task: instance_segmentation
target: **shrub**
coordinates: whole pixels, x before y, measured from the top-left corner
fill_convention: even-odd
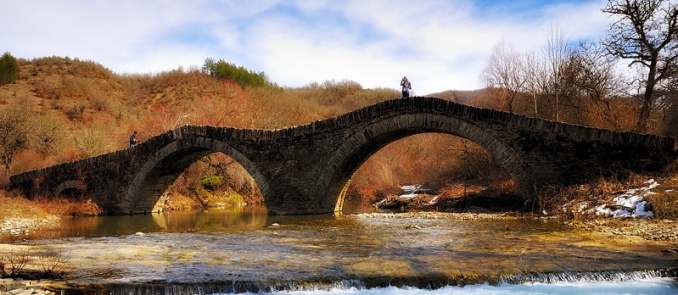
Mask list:
[[[222,176],[212,175],[208,175],[210,176],[203,177],[200,181],[201,185],[206,189],[211,190],[213,190],[217,188],[223,184],[223,178]]]
[[[9,269],[9,271],[6,275],[10,277],[19,277],[30,260],[30,253],[26,248],[22,248],[8,253],[3,253],[1,261],[5,263],[0,263],[4,267]],[[5,273],[5,268],[0,272]]]
[[[58,273],[67,258],[62,251],[58,250],[49,250],[47,251],[38,253],[37,256],[38,262],[45,276],[51,278],[60,278]]]
[[[90,157],[102,154],[110,151],[111,147],[110,141],[107,140],[107,134],[105,124],[100,126],[92,126],[86,129],[84,129],[73,140],[77,149],[83,157]]]
[[[271,82],[264,72],[256,72],[234,64],[226,62],[220,59],[221,60],[215,62],[213,58],[207,58],[202,68],[203,71],[213,77],[223,80],[232,80],[242,86],[264,87],[269,86],[278,87],[275,83]]]
[[[32,127],[29,136],[30,146],[42,155],[46,156],[55,154],[59,152],[65,143],[64,140],[66,132],[67,131],[62,120],[54,115],[47,114],[45,115],[37,116],[32,119]]]
[[[13,82],[19,78],[19,66],[17,60],[9,52],[5,52],[0,58],[0,85],[8,84]]]
[[[647,196],[648,202],[651,206],[651,210],[657,218],[664,219],[673,219],[678,218],[678,196],[675,194],[660,194],[656,195],[651,195]]]
[[[81,104],[79,105],[72,106],[68,111],[67,109],[66,114],[70,121],[82,121],[85,108],[87,108],[83,105]]]

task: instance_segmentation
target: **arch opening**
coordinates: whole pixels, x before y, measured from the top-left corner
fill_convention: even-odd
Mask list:
[[[174,211],[220,209],[263,205],[263,196],[251,175],[236,161],[227,155],[220,152],[213,152],[201,158],[189,165],[165,191],[162,195],[160,201],[164,200],[163,211]]]
[[[351,181],[346,183],[343,204],[341,211],[345,213],[381,211],[418,211],[422,210],[444,212],[484,211],[491,212],[502,210],[513,211],[522,209],[523,201],[510,175],[490,153],[468,139],[443,133],[418,133],[401,138],[385,145],[363,161],[350,177]]]
[[[143,213],[158,212],[168,209],[187,209],[186,204],[195,209],[213,206],[218,207],[226,205],[218,201],[230,198],[234,202],[244,202],[238,191],[229,191],[226,186],[230,184],[241,184],[245,182],[249,191],[256,195],[251,200],[258,201],[263,200],[262,195],[266,192],[268,185],[255,166],[249,160],[236,150],[220,141],[207,138],[199,138],[202,140],[192,140],[182,139],[169,144],[156,153],[157,157],[145,163],[135,176],[127,192],[125,207],[129,208],[129,213]],[[199,204],[194,206],[185,197],[171,199],[181,194],[182,190],[193,194],[193,200]],[[235,175],[222,175],[230,171]],[[239,179],[234,182],[233,178]]]
[[[523,202],[522,210],[537,200],[533,191],[534,186],[528,170],[520,154],[514,151],[507,145],[498,140],[496,136],[471,122],[443,114],[419,113],[401,115],[382,119],[365,126],[361,132],[357,132],[351,137],[334,153],[321,173],[321,177],[326,177],[332,180],[320,185],[327,185],[326,196],[322,201],[326,204],[335,204],[335,211],[342,211],[347,191],[354,175],[358,168],[374,154],[389,144],[410,136],[425,133],[435,133],[446,134],[459,137],[472,142],[489,153],[506,172],[515,183]]]
[[[82,181],[76,180],[63,181],[59,186],[56,187],[53,195],[57,197],[65,197],[69,198],[74,199],[81,197],[85,194],[86,186]]]

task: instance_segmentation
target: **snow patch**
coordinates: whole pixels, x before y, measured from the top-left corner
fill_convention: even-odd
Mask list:
[[[398,197],[402,199],[410,199],[414,198],[419,195],[419,194],[428,190],[426,188],[425,190],[421,184],[414,184],[412,185],[407,185],[401,186],[401,190],[403,191],[403,194],[400,194]]]
[[[596,215],[600,216],[620,218],[638,218],[636,217],[649,218],[654,217],[654,212],[646,210],[647,203],[643,198],[654,193],[650,191],[660,185],[653,179],[651,179],[646,182],[644,187],[629,190],[625,193],[613,199],[614,204],[610,205],[601,205],[596,208]]]

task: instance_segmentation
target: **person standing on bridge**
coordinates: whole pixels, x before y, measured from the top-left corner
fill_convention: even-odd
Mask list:
[[[130,145],[130,147],[135,147],[139,142],[138,135],[137,137],[138,132],[136,131],[134,131],[132,135],[131,135],[129,139]]]
[[[402,88],[402,97],[405,98],[410,96],[411,86],[411,84],[406,76],[404,76],[401,80],[400,84]]]

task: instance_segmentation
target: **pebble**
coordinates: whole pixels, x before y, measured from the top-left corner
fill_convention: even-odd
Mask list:
[[[393,213],[366,213],[356,214],[357,218],[385,218],[389,219],[406,218],[429,219],[446,219],[469,220],[499,220],[504,219],[508,216],[504,214],[476,213],[451,213],[429,212],[423,211],[425,212],[415,212]]]
[[[58,224],[59,217],[55,216],[49,216],[45,218],[8,218],[4,219],[0,225],[0,233],[4,233],[6,232],[12,235],[17,236],[23,234],[28,234],[31,230],[43,227],[47,227],[54,224]]]
[[[588,230],[608,234],[628,236],[640,237],[646,240],[653,241],[666,241],[674,243],[678,243],[678,226],[675,225],[675,221],[669,220],[636,219],[628,220],[611,220],[603,219],[590,222],[567,222],[566,224],[571,225]]]
[[[45,290],[44,285],[45,281],[35,280],[9,279],[0,279],[0,295],[41,295],[58,294],[54,292],[46,289]]]
[[[598,219],[587,221],[566,221],[564,224],[591,231],[609,234],[640,237],[646,240],[655,241],[666,241],[674,243],[678,243],[678,227],[675,221],[666,219],[662,220],[640,218],[642,219],[629,219],[625,220],[615,219]],[[428,212],[410,212],[406,213],[368,213],[358,214],[356,218],[409,218],[432,219],[481,220],[500,220],[509,218],[510,216],[503,214],[477,213],[450,213]]]

